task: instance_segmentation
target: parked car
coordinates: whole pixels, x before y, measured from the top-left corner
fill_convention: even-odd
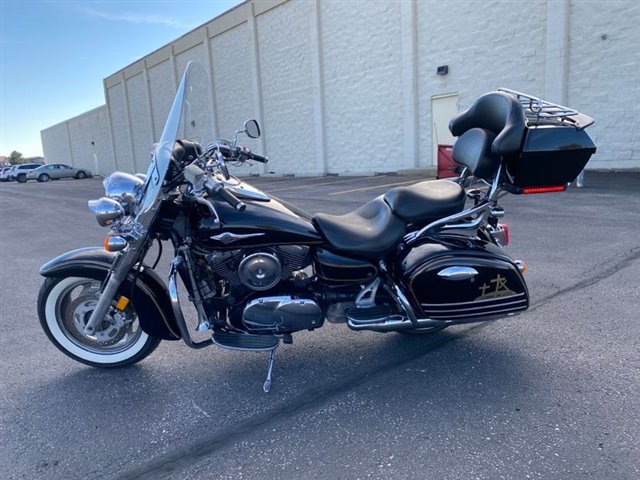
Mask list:
[[[70,178],[83,179],[92,176],[92,173],[86,169],[80,169],[64,164],[46,164],[28,172],[26,178],[28,180],[36,180],[40,182],[46,182],[50,180],[56,180],[62,178]]]
[[[11,168],[11,166],[8,166],[1,169],[0,170],[0,182],[4,182],[9,181],[8,178],[9,171]]]
[[[8,180],[11,181],[16,180],[20,183],[25,183],[27,180],[27,173],[32,170],[42,166],[42,164],[34,163],[27,163],[25,164],[15,165],[10,168],[8,175]]]

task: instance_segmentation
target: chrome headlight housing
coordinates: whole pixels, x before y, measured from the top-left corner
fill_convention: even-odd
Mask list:
[[[130,215],[134,212],[135,205],[139,202],[143,184],[144,186],[144,180],[134,175],[122,172],[114,172],[103,181],[106,197],[117,202],[123,209],[125,214]]]
[[[102,226],[108,226],[125,215],[125,210],[117,201],[106,197],[103,197],[97,200],[90,200],[88,203],[89,208],[96,216],[97,222]]]

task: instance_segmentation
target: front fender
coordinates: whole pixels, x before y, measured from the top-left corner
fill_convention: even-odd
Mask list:
[[[141,327],[146,333],[154,337],[169,340],[180,340],[181,336],[171,305],[169,294],[165,285],[153,269],[142,266],[135,282],[135,287],[132,294],[132,287],[136,273],[129,274],[119,290],[121,294],[131,298],[137,312]],[[46,277],[80,276],[103,281],[117,254],[105,251],[102,247],[85,247],[65,253],[49,261],[40,268],[39,274]]]

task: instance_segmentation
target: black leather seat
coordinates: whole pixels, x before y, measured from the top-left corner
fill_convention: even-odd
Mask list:
[[[463,211],[466,197],[463,186],[445,179],[426,181],[407,186],[395,188],[387,192],[384,196],[385,200],[395,214],[408,223],[426,223]]]
[[[390,207],[381,196],[374,199],[352,212],[342,215],[332,215],[321,213],[313,215],[313,221],[318,229],[332,246],[339,250],[351,253],[357,256],[376,260],[382,258],[388,254],[402,238],[405,233],[405,222],[393,214]]]

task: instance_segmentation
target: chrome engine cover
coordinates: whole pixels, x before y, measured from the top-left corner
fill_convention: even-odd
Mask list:
[[[259,298],[251,301],[244,308],[242,319],[243,324],[251,331],[255,331],[279,333],[285,333],[316,328],[322,325],[323,321],[322,309],[313,299],[305,298],[294,298],[290,296],[272,296]]]
[[[257,291],[262,291],[267,290],[273,287],[280,281],[282,272],[282,266],[278,258],[270,253],[261,252],[249,255],[243,259],[239,266],[238,273],[242,284],[251,289]]]

